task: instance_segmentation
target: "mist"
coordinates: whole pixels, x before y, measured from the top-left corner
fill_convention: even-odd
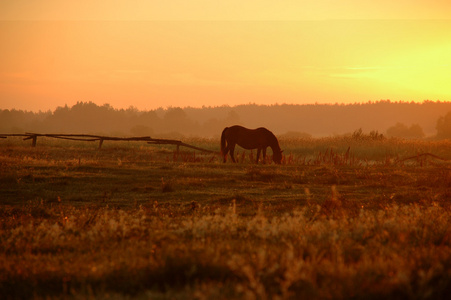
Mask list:
[[[451,111],[451,102],[426,101],[422,103],[408,102],[392,102],[384,99],[383,101],[351,104],[333,104],[291,105],[287,104],[265,105],[250,104],[234,106],[206,107],[198,108],[187,107],[183,108],[177,107],[161,108],[153,110],[141,111],[133,107],[126,109],[117,109],[108,104],[100,106],[92,102],[79,102],[71,107],[61,106],[52,111],[42,112],[32,112],[20,110],[0,110],[0,133],[72,133],[99,134],[119,136],[149,136],[157,138],[176,138],[180,139],[190,137],[219,138],[221,131],[225,127],[237,124],[251,128],[266,127],[279,136],[283,135],[293,137],[321,137],[351,134],[360,128],[363,132],[375,131],[392,136],[411,138],[436,137],[438,121],[444,122],[446,114]]]

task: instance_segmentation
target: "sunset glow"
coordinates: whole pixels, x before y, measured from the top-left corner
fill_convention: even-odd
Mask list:
[[[173,106],[214,106],[252,103],[263,104],[288,103],[348,103],[374,101],[385,99],[396,101],[451,100],[451,20],[447,19],[451,10],[449,1],[372,1],[289,1],[283,6],[271,1],[226,2],[204,1],[117,1],[80,1],[65,7],[61,1],[21,1],[1,3],[0,21],[1,64],[0,75],[0,108],[35,110],[45,110],[80,101],[92,101],[99,104],[108,103],[117,108],[135,107],[145,109]]]

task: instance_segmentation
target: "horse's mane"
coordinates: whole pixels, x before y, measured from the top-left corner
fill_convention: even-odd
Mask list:
[[[268,129],[264,127],[260,127],[259,129],[262,129],[268,132],[271,140],[272,145],[273,144],[278,148],[274,149],[280,151],[281,149],[277,138],[274,133],[269,130]]]

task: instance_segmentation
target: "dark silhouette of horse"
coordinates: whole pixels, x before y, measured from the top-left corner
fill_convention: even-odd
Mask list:
[[[258,149],[256,162],[257,164],[262,151],[264,159],[266,156],[266,151],[267,147],[271,147],[273,152],[273,161],[278,164],[280,164],[282,159],[282,150],[281,150],[277,139],[273,133],[267,129],[262,127],[255,129],[249,129],[236,125],[231,127],[226,127],[221,134],[221,152],[224,158],[224,162],[226,162],[227,154],[229,151],[232,160],[235,164],[234,151],[236,144],[245,149]]]

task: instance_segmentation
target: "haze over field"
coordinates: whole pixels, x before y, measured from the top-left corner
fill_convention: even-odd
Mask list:
[[[372,130],[390,136],[409,138],[451,138],[451,102],[392,102],[387,100],[362,104],[310,105],[258,105],[254,104],[230,106],[194,108],[190,107],[185,108],[175,107],[145,111],[141,111],[134,107],[126,109],[117,109],[107,104],[99,106],[91,102],[79,102],[73,106],[59,107],[53,111],[35,113],[15,110],[0,110],[0,133],[18,133],[29,132],[52,133],[92,133],[125,136],[147,136],[168,138],[201,137],[219,138],[224,127],[239,124],[250,128],[265,127],[269,128],[277,135],[291,138],[320,137],[338,135],[349,135],[361,129],[366,135]]]
[[[423,102],[425,99],[447,101],[451,100],[451,19],[451,5],[449,1],[389,1],[351,0],[289,1],[279,4],[269,1],[228,1],[224,3],[217,1],[78,1],[74,2],[20,0],[0,3],[0,42],[2,46],[0,77],[0,108],[39,111],[54,110],[57,106],[73,105],[80,101],[91,101],[99,105],[107,103],[118,109],[134,106],[140,110],[174,107],[231,106],[252,103],[270,105],[277,104],[350,103],[382,100]]]

